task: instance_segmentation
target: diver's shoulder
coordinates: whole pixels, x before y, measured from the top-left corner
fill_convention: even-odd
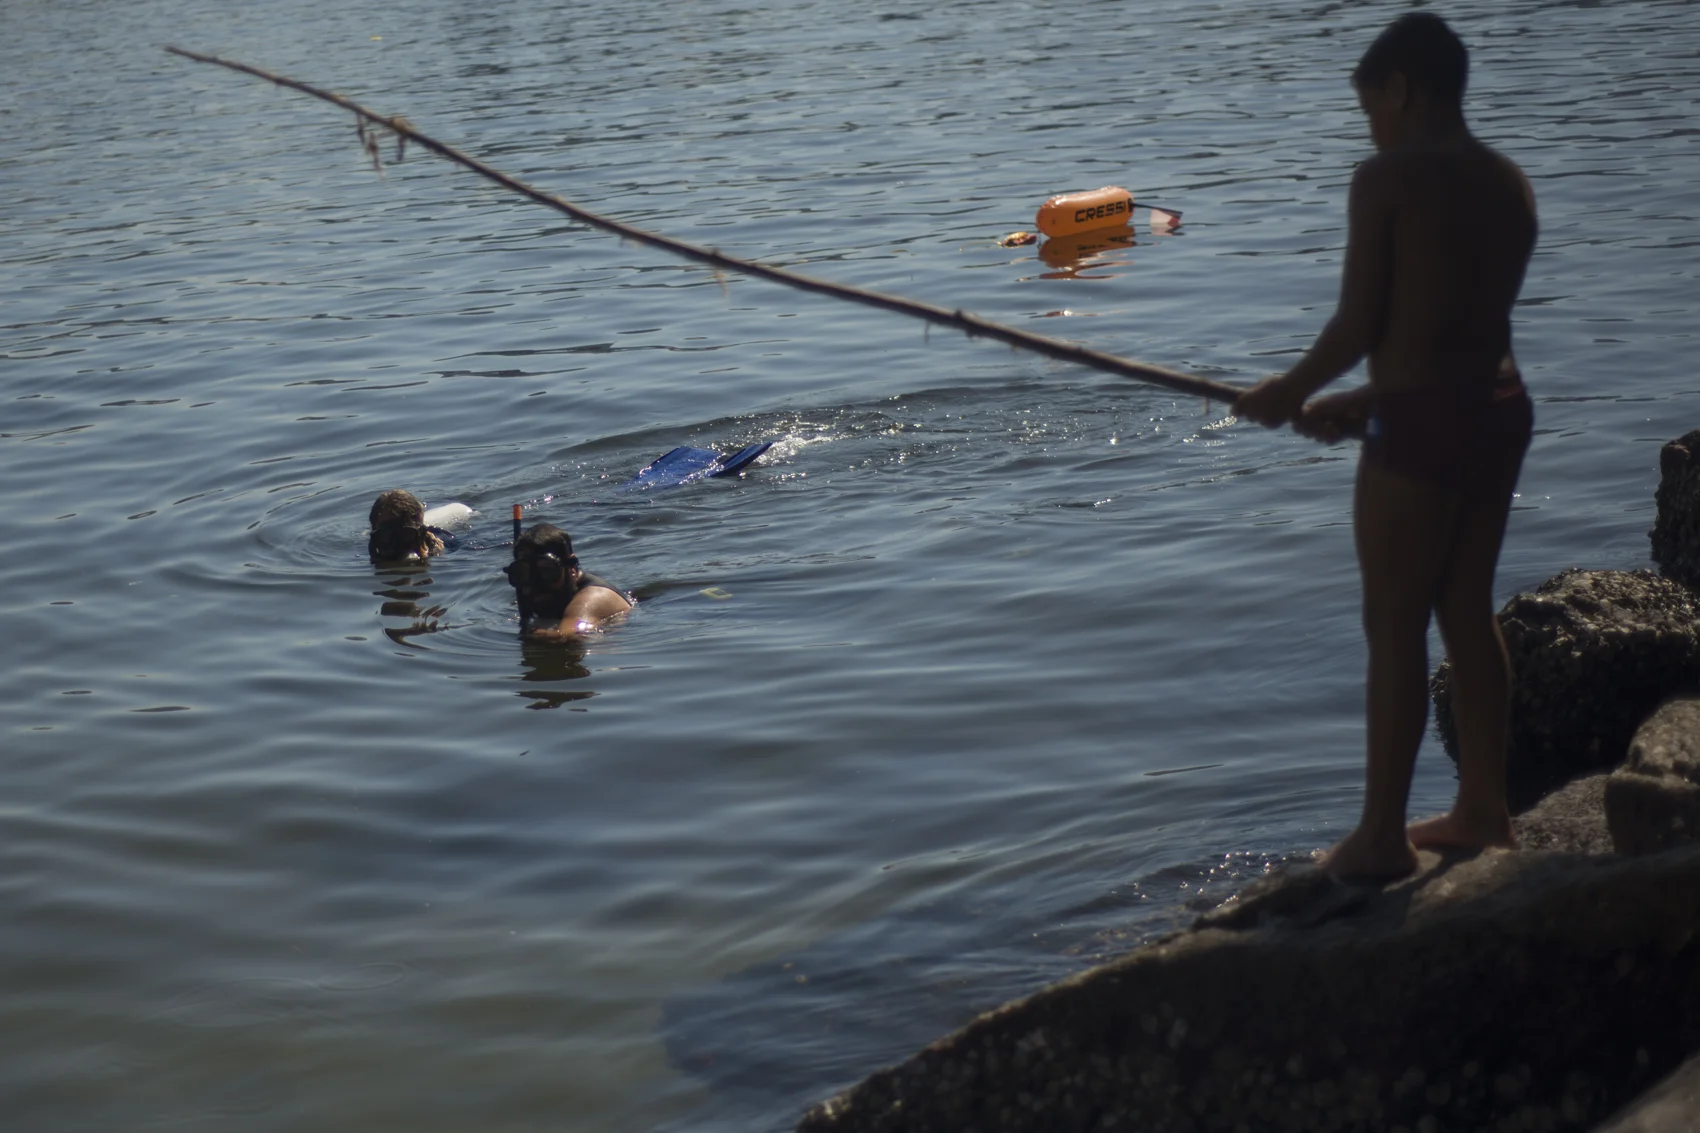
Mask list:
[[[629,596],[622,590],[602,577],[581,570],[578,593],[585,594],[589,591],[607,592],[586,596],[608,610],[620,610],[632,608],[633,604]]]
[[[587,589],[593,587],[597,587],[621,593],[618,587],[600,576],[581,569],[579,577],[579,589]]]

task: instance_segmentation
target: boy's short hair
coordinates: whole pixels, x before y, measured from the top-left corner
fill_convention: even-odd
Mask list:
[[[1433,97],[1455,103],[1461,102],[1467,81],[1468,57],[1465,45],[1440,16],[1425,12],[1413,12],[1400,16],[1377,37],[1366,51],[1352,74],[1354,87],[1380,89],[1394,72],[1403,73],[1409,83],[1423,88]]]

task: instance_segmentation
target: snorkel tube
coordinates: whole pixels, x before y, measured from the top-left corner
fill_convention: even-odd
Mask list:
[[[523,588],[516,585],[514,587],[520,624],[520,632],[523,634],[532,612]],[[512,507],[514,550],[513,563],[518,561],[518,544],[522,531],[522,505],[516,502]]]

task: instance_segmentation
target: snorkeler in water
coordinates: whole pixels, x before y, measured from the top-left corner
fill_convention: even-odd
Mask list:
[[[427,524],[425,510],[421,501],[410,492],[398,489],[384,492],[374,501],[369,514],[370,531],[368,539],[368,556],[375,562],[384,562],[423,559],[454,549],[456,538],[451,532]]]
[[[547,523],[538,523],[519,535],[514,542],[514,560],[504,569],[510,584],[515,589],[523,634],[534,640],[566,640],[599,629],[610,619],[631,609],[633,604],[604,579],[581,570],[568,532]]]

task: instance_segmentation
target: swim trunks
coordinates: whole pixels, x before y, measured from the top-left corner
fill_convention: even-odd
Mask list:
[[[1533,419],[1532,405],[1520,379],[1493,385],[1470,384],[1426,387],[1375,393],[1372,414],[1366,426],[1362,458],[1386,470],[1450,491],[1493,482],[1507,471],[1516,474],[1531,439]]]

